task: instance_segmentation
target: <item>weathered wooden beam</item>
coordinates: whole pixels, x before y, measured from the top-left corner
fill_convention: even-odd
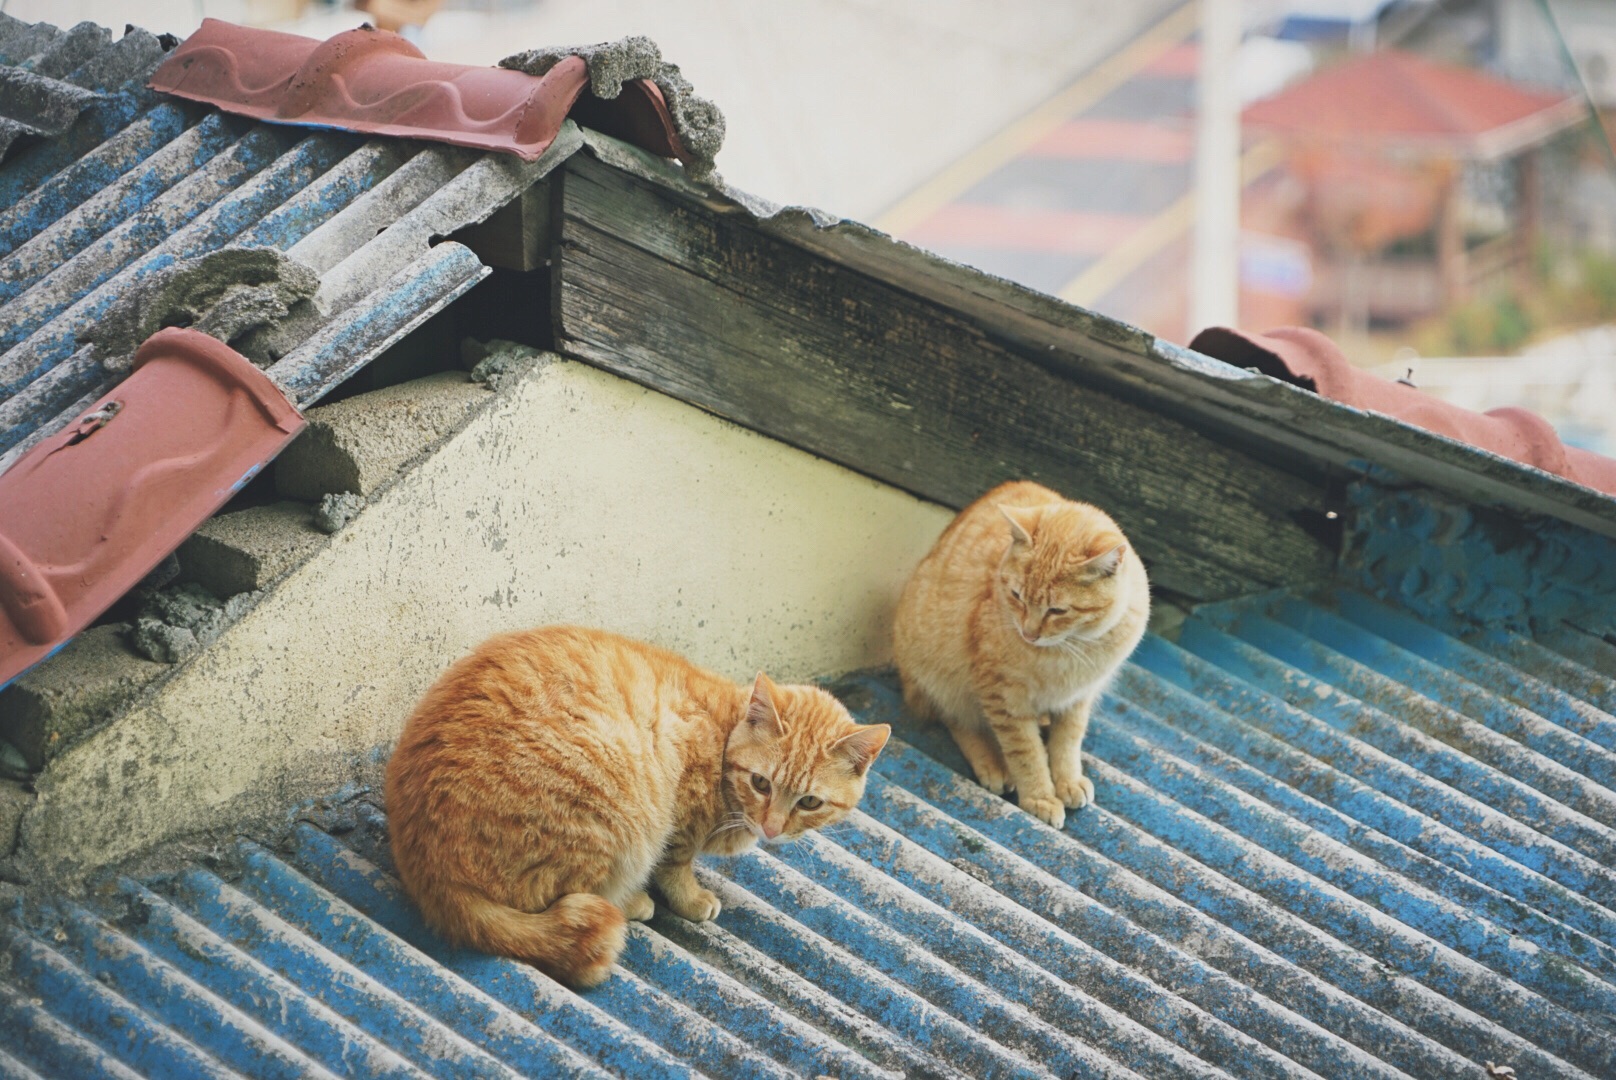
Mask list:
[[[1336,552],[1301,526],[1302,514],[1322,512],[1325,494],[1315,484],[1227,448],[1184,425],[1044,368],[949,310],[759,232],[743,214],[725,214],[580,154],[566,166],[553,264],[559,350],[928,499],[957,508],[1002,479],[1030,478],[1108,509],[1130,534],[1160,587],[1197,599],[1221,598],[1268,586],[1317,584],[1333,572]]]

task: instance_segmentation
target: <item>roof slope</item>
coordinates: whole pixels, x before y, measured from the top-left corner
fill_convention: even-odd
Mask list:
[[[1094,722],[1087,747],[1099,805],[1073,814],[1059,834],[961,777],[948,736],[908,724],[879,760],[860,813],[822,837],[708,864],[700,872],[726,903],[716,924],[691,924],[665,914],[632,932],[622,968],[599,989],[575,996],[518,964],[448,949],[425,930],[387,871],[383,818],[364,798],[305,813],[282,850],[244,843],[234,857],[143,882],[125,879],[83,904],[18,906],[5,934],[12,967],[0,989],[10,1060],[44,1074],[336,1075],[923,1076],[1476,1076],[1489,1059],[1532,1077],[1616,1074],[1616,897],[1616,681],[1584,663],[1616,671],[1616,650],[1589,637],[1562,644],[1566,655],[1520,638],[1495,639],[1486,652],[1352,593],[1319,605],[1281,594],[1202,611],[1185,625],[1178,645],[1150,636]],[[901,719],[891,679],[860,675],[836,687],[862,720]]]
[[[271,328],[242,325],[232,343],[271,370],[271,377],[305,406],[481,279],[488,271],[466,246],[441,239],[488,217],[576,149],[576,128],[564,123],[549,151],[537,161],[393,139],[255,123],[155,94],[140,85],[163,54],[157,39],[136,29],[79,68],[101,93],[58,138],[19,144],[0,164],[0,470],[47,432],[59,428],[120,379],[120,357],[98,357],[87,339],[115,304],[172,267],[231,246],[278,250],[319,275],[318,293]],[[23,73],[57,31],[7,18],[0,22],[0,75]]]
[[[176,322],[195,325],[229,341],[258,364],[297,407],[306,407],[485,277],[489,271],[466,245],[443,239],[492,215],[577,147],[577,128],[563,123],[547,155],[532,161],[441,146],[255,123],[159,96],[141,85],[165,50],[157,38],[134,29],[113,45],[107,32],[68,31],[0,18],[0,113],[6,113],[20,83],[39,90],[40,72],[72,68],[55,93],[81,110],[63,120],[59,137],[19,141],[0,162],[0,473],[14,465],[31,447],[85,414],[128,373],[135,344],[153,329]],[[96,595],[113,600],[149,570],[102,543]],[[286,256],[277,262],[299,285],[239,276],[242,248],[266,249]],[[38,491],[43,503],[74,517],[53,491]]]

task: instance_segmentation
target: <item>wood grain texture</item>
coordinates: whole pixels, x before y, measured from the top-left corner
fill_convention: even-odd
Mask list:
[[[1031,479],[1108,510],[1127,531],[1160,587],[1197,599],[1225,598],[1268,586],[1317,584],[1332,572],[1336,554],[1297,525],[1295,512],[1323,509],[1323,492],[1307,481],[1233,451],[1181,424],[1046,369],[944,308],[757,231],[744,213],[722,213],[578,154],[566,167],[555,253],[554,295],[559,350],[928,499],[958,508],[1005,479]]]

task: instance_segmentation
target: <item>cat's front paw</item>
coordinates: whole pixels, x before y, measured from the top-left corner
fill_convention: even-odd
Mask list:
[[[1094,787],[1092,781],[1087,777],[1079,773],[1075,775],[1057,776],[1054,780],[1055,793],[1066,807],[1072,809],[1078,809],[1094,802]]]
[[[625,900],[622,906],[626,918],[632,921],[647,921],[654,915],[655,907],[654,902],[646,890],[641,890]]]
[[[700,889],[678,899],[669,897],[669,905],[676,914],[688,920],[696,922],[707,921],[717,917],[722,908],[719,898],[708,889]]]
[[[1059,798],[1023,798],[1018,802],[1022,809],[1057,829],[1063,828],[1065,817],[1065,807]]]

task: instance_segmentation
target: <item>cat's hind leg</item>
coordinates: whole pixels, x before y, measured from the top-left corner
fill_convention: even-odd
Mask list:
[[[646,890],[642,889],[628,896],[621,905],[627,919],[631,921],[647,921],[654,915],[655,909],[654,901]]]
[[[995,735],[991,731],[972,726],[959,726],[948,724],[948,728],[961,752],[981,785],[993,794],[1001,794],[1014,789],[1014,782]]]
[[[934,722],[942,719],[942,711],[933,700],[917,682],[900,672],[900,680],[904,704],[907,712],[914,718],[923,722]]]
[[[899,673],[906,710],[919,721],[940,723],[947,728],[979,783],[995,795],[1014,789],[1014,783],[996,738],[977,716],[958,718],[963,704],[956,702],[952,710],[944,707],[915,680]],[[963,705],[964,709],[975,712],[973,705]]]

